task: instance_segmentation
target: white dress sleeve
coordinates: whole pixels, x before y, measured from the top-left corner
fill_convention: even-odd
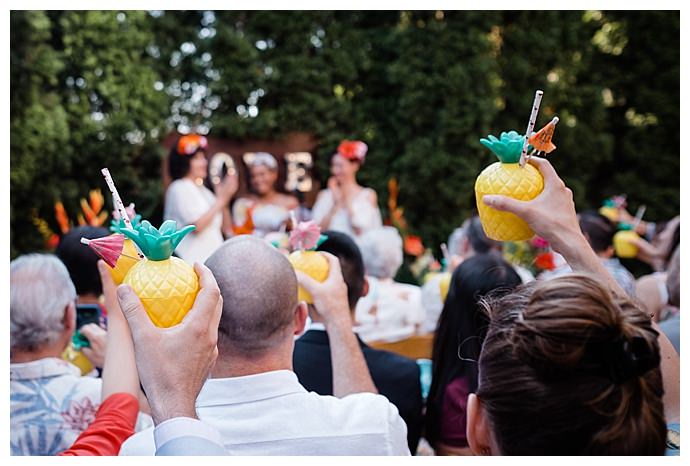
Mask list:
[[[188,183],[184,180],[177,180],[170,185],[166,194],[166,219],[171,219],[176,221],[178,226],[194,224],[208,209],[208,204],[203,199],[199,199],[199,193],[191,183]]]
[[[381,214],[378,206],[372,206],[369,197],[371,192],[371,188],[365,188],[356,200],[353,206],[353,215],[351,221],[353,226],[359,229],[363,233],[369,230],[382,227],[382,223]]]
[[[320,191],[320,192],[314,205],[312,209],[312,220],[318,224],[326,217],[333,205],[333,201],[331,192],[327,189]],[[328,229],[327,227],[322,230]]]

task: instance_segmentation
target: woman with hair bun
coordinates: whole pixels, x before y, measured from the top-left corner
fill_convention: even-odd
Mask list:
[[[485,195],[483,201],[487,206],[519,215],[565,259],[576,273],[548,281],[526,284],[502,298],[486,299],[484,304],[490,323],[479,360],[477,392],[469,396],[467,436],[470,448],[474,454],[521,454],[662,455],[667,445],[679,446],[679,436],[673,424],[679,422],[680,379],[679,358],[668,339],[611,276],[587,242],[578,223],[572,194],[548,161],[533,156],[529,162],[538,167],[544,179],[544,191],[533,200],[526,202],[498,195]]]
[[[328,188],[320,192],[312,211],[313,218],[320,226],[322,231],[329,230],[341,231],[355,238],[369,230],[381,227],[382,223],[381,215],[377,202],[377,195],[373,189],[364,187],[358,184],[356,175],[364,162],[368,148],[363,141],[341,141],[336,153],[331,158],[331,176],[328,181]]]
[[[662,455],[665,449],[666,434],[658,336],[649,318],[627,299],[615,296],[593,276],[575,274],[519,287],[515,292],[500,298],[482,301],[491,321],[479,361],[479,378],[477,392],[469,398],[470,445],[475,451],[510,455]]]

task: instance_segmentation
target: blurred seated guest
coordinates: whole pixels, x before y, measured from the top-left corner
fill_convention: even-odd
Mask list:
[[[82,237],[90,239],[105,237],[110,235],[110,231],[104,227],[80,226],[71,229],[61,238],[55,252],[57,256],[64,264],[69,272],[70,278],[76,289],[77,297],[77,304],[94,304],[99,306],[104,314],[107,314],[107,309],[101,304],[102,286],[97,267],[98,257],[93,250],[80,242]]]
[[[629,296],[635,296],[635,281],[634,277],[620,262],[618,258],[614,257],[613,237],[617,231],[616,226],[606,217],[595,211],[587,211],[579,214],[579,225],[585,237],[594,251],[600,259],[605,267],[611,274],[625,291]]]
[[[670,276],[671,270],[674,266],[672,258],[668,265],[668,270],[661,271],[639,277],[636,282],[636,293],[639,300],[644,306],[650,316],[657,322],[661,322],[674,317],[680,312],[678,306],[671,303],[669,283],[675,279]],[[679,245],[675,249],[679,251]]]
[[[656,223],[655,232],[651,239],[639,238],[634,243],[638,248],[637,259],[648,264],[653,270],[658,272],[665,271],[668,267],[668,263],[674,250],[680,241],[680,217],[676,216],[670,220]]]
[[[489,254],[502,258],[502,244],[487,237],[484,231],[478,216],[473,216],[464,221],[461,227],[455,230],[448,241],[451,260],[448,270],[452,272],[465,260],[479,254]],[[439,317],[443,308],[444,303],[441,296],[440,283],[442,276],[436,275],[428,280],[422,287],[422,302],[426,317],[422,329],[423,333],[432,332],[436,330]],[[532,273],[521,265],[508,262],[521,279],[522,283],[527,283],[535,279]]]
[[[658,322],[665,320],[674,316],[678,311],[677,307],[670,305],[668,301],[668,291],[666,285],[668,275],[667,271],[670,266],[671,257],[679,245],[680,237],[680,217],[676,217],[670,221],[658,224],[660,229],[650,243],[642,239],[637,240],[638,253],[636,257],[654,268],[654,273],[640,277],[636,283],[637,296],[645,306],[649,313],[654,314],[654,320]]]
[[[428,278],[421,287],[421,303],[424,310],[424,320],[418,332],[424,334],[432,333],[436,330],[438,323],[444,304],[444,299],[441,290],[441,282],[444,278],[444,274],[438,273]]]
[[[284,228],[289,218],[289,212],[299,207],[298,199],[294,196],[282,193],[277,191],[278,171],[278,164],[273,155],[265,152],[258,152],[250,155],[246,161],[248,166],[250,194],[236,200],[233,206],[233,225],[244,225],[251,218],[253,229],[252,233],[257,236],[263,237],[268,233],[279,231]]]
[[[355,314],[355,323],[358,336],[365,342],[378,341],[398,341],[414,335],[424,320],[424,310],[421,303],[421,289],[417,286],[395,282],[394,278],[403,261],[403,241],[396,228],[387,226],[378,229],[370,230],[362,235],[357,242],[360,248],[368,283],[368,293],[357,302]]]
[[[675,251],[670,262],[667,275],[666,286],[668,293],[668,305],[672,307],[677,311],[665,320],[660,323],[659,326],[669,339],[678,353],[680,353],[680,246],[678,246]]]
[[[318,223],[322,230],[334,230],[346,233],[353,237],[357,237],[369,230],[382,226],[381,214],[378,207],[376,192],[372,189],[360,186],[356,179],[356,174],[364,163],[368,145],[360,141],[342,141],[337,151],[331,158],[331,176],[328,181],[326,189],[320,192],[312,210],[313,220]]]
[[[329,277],[322,283],[300,282],[313,297],[315,308],[323,317],[332,344],[333,398],[306,391],[292,370],[293,336],[302,332],[308,311],[305,303],[297,301],[298,284],[296,274],[287,258],[263,240],[242,234],[225,242],[206,262],[219,286],[223,309],[218,329],[218,357],[196,401],[198,418],[218,430],[228,453],[238,455],[350,455],[357,454],[380,455],[410,455],[405,436],[406,429],[396,407],[383,396],[378,395],[351,327],[347,305],[347,291],[337,259],[329,255]],[[152,429],[134,435],[123,444],[120,455],[154,454],[156,446]]]
[[[64,264],[53,255],[31,254],[18,257],[10,263],[10,447],[11,455],[54,455],[70,447],[79,434],[92,422],[101,400],[101,380],[90,377],[81,377],[80,369],[60,358],[75,331],[77,294]]]
[[[458,239],[459,245],[458,252],[459,260],[455,261],[455,264],[459,264],[464,260],[476,254],[483,254],[488,253],[500,256],[502,253],[502,243],[491,239],[486,235],[480,221],[479,216],[473,216],[463,224],[463,235]],[[534,277],[530,271],[523,267],[517,264],[511,264],[520,277],[523,283],[533,281]]]
[[[415,361],[393,353],[372,348],[365,344],[356,327],[358,345],[364,355],[369,371],[378,391],[396,406],[407,426],[407,440],[410,451],[415,453],[421,435],[422,419],[422,400],[419,368]],[[308,390],[324,395],[334,395],[333,379],[334,375],[331,362],[331,353],[340,349],[333,346],[338,344],[329,338],[328,328],[324,326],[325,320],[319,311],[310,305],[310,314],[312,322],[307,332],[296,341],[293,357],[294,369],[302,385]],[[316,250],[331,253],[338,258],[347,290],[348,306],[352,314],[361,296],[366,295],[367,281],[365,277],[362,256],[355,242],[346,234],[333,231],[325,231],[328,238]]]
[[[168,158],[168,169],[173,182],[168,186],[165,197],[164,220],[175,220],[179,226],[193,225],[197,228],[182,240],[175,250],[175,254],[189,263],[203,263],[224,241],[222,230],[224,223],[230,222],[229,201],[238,189],[237,175],[228,175],[218,184],[214,186],[215,194],[203,185],[208,174],[206,152],[208,144],[205,137],[197,134],[182,135],[171,148]]]
[[[433,363],[432,382],[428,398],[425,422],[425,437],[436,451],[436,455],[449,454],[470,454],[466,437],[468,395],[475,392],[477,387],[477,362],[489,318],[480,309],[479,302],[485,295],[496,290],[508,292],[521,284],[521,279],[510,264],[494,254],[475,254],[460,264],[453,274],[448,295],[439,321],[434,340],[432,359]]]

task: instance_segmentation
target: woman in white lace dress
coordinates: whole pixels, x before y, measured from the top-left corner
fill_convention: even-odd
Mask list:
[[[332,156],[331,163],[331,176],[328,181],[327,189],[320,191],[312,211],[313,220],[318,223],[322,230],[335,230],[343,232],[356,238],[368,231],[382,226],[381,214],[377,202],[377,195],[373,189],[363,187],[357,183],[356,174],[364,162],[367,150],[366,144],[360,141],[344,141],[339,145],[337,153]]]

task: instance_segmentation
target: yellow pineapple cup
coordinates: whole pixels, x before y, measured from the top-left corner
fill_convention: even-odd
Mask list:
[[[301,222],[297,223],[293,216],[292,222],[295,226],[290,234],[289,241],[289,245],[295,250],[287,256],[289,261],[295,270],[298,270],[308,275],[315,280],[322,282],[327,279],[329,272],[329,267],[328,260],[321,254],[314,250],[327,239],[327,236],[321,235],[319,226],[313,221]],[[299,285],[298,292],[298,301],[304,301],[308,304],[313,304],[312,296]]]
[[[519,162],[524,140],[524,136],[519,135],[516,131],[502,132],[499,139],[490,134],[487,139],[481,138],[480,142],[497,156],[499,160],[483,170],[478,177],[475,184],[475,191],[477,206],[481,223],[485,232],[489,238],[499,241],[520,241],[527,240],[533,237],[534,233],[527,223],[512,213],[499,211],[488,206],[483,203],[483,195],[502,195],[523,201],[529,201],[538,196],[543,190],[543,178],[540,172],[533,166],[529,164],[520,167]]]
[[[310,251],[298,250],[291,253],[288,258],[294,269],[299,270],[317,281],[322,282],[327,279],[329,271],[329,265],[327,259],[317,251]],[[304,301],[309,304],[313,304],[312,296],[300,286],[298,288],[298,301]]]
[[[440,293],[442,301],[445,303],[448,294],[452,276],[451,272],[444,272],[439,282]]]
[[[87,357],[83,353],[80,349],[76,348],[72,341],[70,342],[61,355],[64,360],[71,363],[80,369],[81,375],[85,375],[91,372],[94,368],[94,367]]]
[[[181,259],[172,256],[173,251],[186,234],[194,230],[195,226],[186,226],[178,231],[176,222],[171,220],[164,222],[158,230],[145,219],[138,230],[125,228],[121,231],[136,244],[146,257],[132,266],[125,276],[123,283],[131,286],[140,299],[151,321],[158,327],[170,327],[180,323],[192,306],[199,289],[198,278],[192,266]]]
[[[633,258],[637,256],[638,248],[634,243],[635,240],[640,238],[638,234],[634,230],[633,232],[631,225],[623,224],[621,230],[616,233],[613,238],[613,244],[616,255],[620,258]]]

